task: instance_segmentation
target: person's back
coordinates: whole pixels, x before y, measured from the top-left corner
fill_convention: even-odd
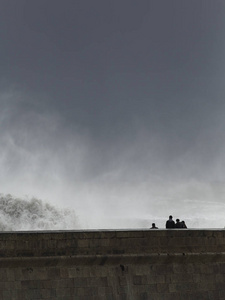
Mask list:
[[[155,226],[155,223],[152,223],[152,227],[149,229],[157,229],[159,228]]]
[[[176,228],[182,228],[182,224],[179,219],[176,219],[175,229]]]
[[[175,223],[172,218],[174,217],[170,216],[169,217],[169,218],[166,223],[166,228],[169,228],[167,229],[171,228],[175,228]]]
[[[187,228],[186,223],[185,225],[185,221],[182,221],[181,224],[182,224],[182,228]]]

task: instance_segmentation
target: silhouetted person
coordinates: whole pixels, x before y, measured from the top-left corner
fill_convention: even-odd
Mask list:
[[[182,224],[179,219],[176,219],[175,229],[176,228],[182,228]]]
[[[181,221],[182,227],[183,228],[187,228],[186,223],[185,225],[185,221]]]
[[[173,218],[170,214],[169,218],[166,223],[166,228],[175,228],[175,221],[174,223]]]
[[[155,226],[155,223],[152,223],[152,227],[149,229],[157,229],[159,228]]]

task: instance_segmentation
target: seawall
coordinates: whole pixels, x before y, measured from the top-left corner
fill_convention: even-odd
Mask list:
[[[71,231],[14,232],[1,232],[0,237],[0,299],[7,300],[29,300],[38,299],[45,300],[49,299],[60,300],[104,300],[133,300],[199,300],[220,300],[225,299],[225,230],[195,230],[180,229],[176,230],[113,230]]]

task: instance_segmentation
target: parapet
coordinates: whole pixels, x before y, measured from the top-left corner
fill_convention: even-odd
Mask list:
[[[1,232],[0,237],[0,283],[2,288],[0,292],[0,299],[6,300],[11,299],[22,300],[31,299],[77,300],[88,299],[102,300],[127,299],[151,299],[155,300],[166,299],[180,300],[195,299],[225,299],[225,230],[219,229],[189,230],[191,229],[149,230],[101,230],[79,231],[46,231],[24,232]]]

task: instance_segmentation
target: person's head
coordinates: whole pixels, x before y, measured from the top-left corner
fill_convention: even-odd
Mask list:
[[[176,219],[177,224],[180,220],[178,219]]]
[[[169,217],[169,218],[171,221],[173,217],[172,216],[171,214]]]
[[[152,227],[155,227],[155,223],[152,223]]]

